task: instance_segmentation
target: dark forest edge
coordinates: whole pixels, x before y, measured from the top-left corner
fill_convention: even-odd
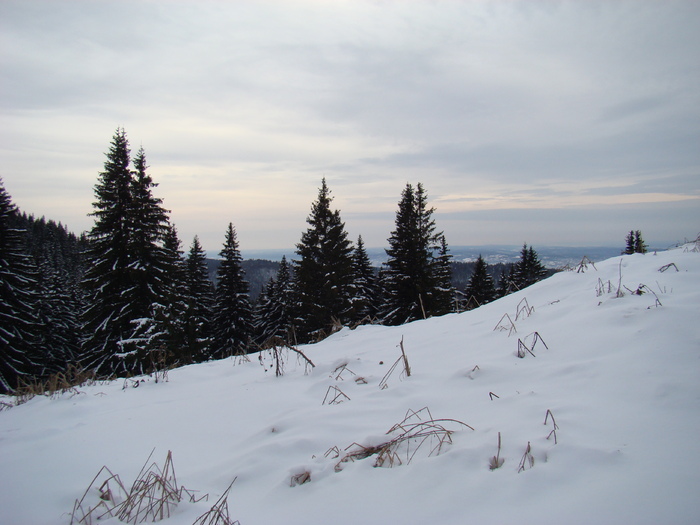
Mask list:
[[[544,267],[532,246],[523,245],[518,262],[489,264],[480,256],[473,262],[453,262],[444,233],[438,230],[424,185],[407,183],[400,196],[394,229],[388,239],[387,260],[380,268],[372,267],[361,236],[354,243],[349,240],[339,210],[333,210],[331,192],[324,178],[291,261],[246,260],[242,259],[234,225],[229,223],[218,260],[208,259],[196,235],[186,255],[162,201],[152,194],[157,185],[150,177],[143,148],[132,157],[125,131],[117,129],[95,186],[94,227],[79,237],[53,221],[26,215],[17,210],[0,179],[0,393],[20,394],[45,388],[70,389],[72,384],[92,380],[153,374],[178,366],[253,352],[281,344],[291,347],[321,340],[344,326],[354,327],[366,323],[392,325],[472,309],[537,282],[555,271]],[[633,248],[647,249],[639,232],[630,232]]]

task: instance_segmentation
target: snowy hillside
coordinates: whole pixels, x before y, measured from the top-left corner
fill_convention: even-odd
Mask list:
[[[149,457],[163,469],[170,450],[177,484],[210,496],[207,501],[181,502],[163,524],[191,524],[214,505],[235,478],[227,499],[231,519],[246,525],[293,524],[622,524],[698,524],[700,515],[700,254],[686,248],[652,254],[618,257],[589,266],[585,273],[562,272],[525,290],[472,311],[394,327],[370,326],[343,330],[319,344],[300,348],[316,366],[311,371],[295,353],[285,354],[284,375],[276,378],[272,354],[252,355],[248,363],[235,358],[171,370],[166,381],[124,381],[88,386],[55,398],[39,397],[0,412],[0,523],[7,525],[68,524],[75,505],[104,465],[129,489]],[[81,503],[84,511],[97,504],[105,470]],[[399,345],[402,339],[411,374],[407,377]],[[116,499],[121,497],[114,479],[110,486]],[[119,523],[114,517],[99,523]]]

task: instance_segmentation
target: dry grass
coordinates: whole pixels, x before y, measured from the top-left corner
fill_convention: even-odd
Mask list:
[[[517,357],[524,358],[528,353],[535,357],[534,349],[538,342],[542,343],[547,350],[548,347],[538,332],[535,331],[524,338],[523,337],[524,341],[519,338],[518,341]]]
[[[516,308],[516,317],[515,321],[517,322],[520,318],[524,319],[528,317],[534,313],[534,308],[529,305],[527,298],[523,298],[518,304]]]
[[[548,439],[553,436],[555,444],[558,443],[556,431],[560,428],[557,425],[552,412],[548,409],[545,416],[544,425],[547,425],[548,419],[552,419],[551,420],[553,427],[547,438]]]
[[[475,430],[469,424],[453,419],[434,419],[426,406],[425,407],[417,411],[409,410],[402,421],[391,427],[385,434],[393,436],[382,444],[365,446],[357,443],[349,445],[335,467],[335,471],[340,471],[344,463],[365,459],[371,456],[376,456],[374,467],[391,467],[410,463],[420,450],[427,451],[427,457],[439,455],[446,447],[452,443],[452,435],[455,431],[446,427],[449,423]],[[340,451],[335,447],[326,452],[326,456],[335,453],[335,458],[340,457]]]
[[[508,331],[509,336],[517,332],[515,325],[510,317],[508,313],[505,313],[494,328],[493,331],[499,330],[500,331]]]
[[[411,369],[407,359],[403,344],[403,336],[398,346],[401,348],[401,354],[381,380],[379,386],[381,390],[388,388],[388,381],[396,369],[401,365],[401,371],[399,375],[400,380],[405,377],[410,377],[411,373]]]
[[[156,522],[168,518],[180,502],[186,499],[192,503],[208,499],[208,495],[197,497],[196,493],[178,485],[172,461],[172,454],[169,450],[163,468],[154,463],[149,464],[153,451],[139,473],[131,488],[127,490],[121,479],[104,465],[94,478],[81,498],[75,502],[70,521],[71,525],[93,525],[104,519],[115,518],[121,522],[131,524]],[[204,524],[230,525],[234,522],[229,521],[197,521]],[[223,509],[221,500],[209,511],[214,515]],[[97,503],[89,503],[95,496],[97,496]],[[229,512],[226,505],[226,517]]]
[[[327,404],[331,405],[335,404],[339,404],[346,400],[349,401],[350,399],[345,393],[335,386],[329,386],[323,400],[322,405],[326,405]]]
[[[501,467],[504,463],[504,459],[500,458],[501,444],[501,434],[502,433],[498,432],[498,443],[497,454],[491,458],[489,462],[489,466],[490,470],[494,470]]]
[[[69,393],[73,395],[81,394],[77,387],[82,386],[87,386],[97,383],[94,372],[85,370],[69,362],[65,370],[50,375],[44,378],[34,377],[26,379],[22,379],[19,385],[12,393],[15,406],[20,405],[39,395],[44,395],[48,397],[53,398]]]
[[[193,525],[241,525],[238,521],[232,521],[229,511],[227,499],[232,486],[236,479],[233,480],[233,481],[215,504],[211,508],[209,511],[197,518]]]
[[[528,468],[532,468],[535,462],[534,457],[532,453],[530,442],[528,442],[525,452],[523,455],[519,464],[518,473],[522,472]]]
[[[290,486],[292,487],[310,482],[311,480],[311,476],[310,472],[305,470],[305,471],[299,473],[292,476],[290,480]]]

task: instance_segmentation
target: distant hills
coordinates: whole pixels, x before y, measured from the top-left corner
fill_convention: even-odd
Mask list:
[[[557,246],[533,246],[543,264],[549,268],[560,268],[565,266],[577,264],[585,256],[594,261],[601,261],[620,254],[624,247],[622,241],[620,246],[567,247]],[[516,262],[519,256],[523,245],[475,245],[471,246],[449,246],[450,252],[455,262],[474,262],[480,253],[489,264]],[[263,250],[248,250],[242,249],[242,255],[244,259],[259,259],[279,262],[284,254],[289,261],[296,257],[293,249]],[[366,248],[367,252],[373,264],[378,267],[387,260],[384,248]],[[656,248],[652,247],[649,251],[667,249],[668,245]],[[209,256],[215,258],[214,253]]]

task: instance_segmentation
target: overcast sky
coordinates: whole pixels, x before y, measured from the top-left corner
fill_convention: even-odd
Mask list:
[[[124,127],[134,152],[143,145],[153,178],[187,249],[196,233],[207,250],[219,251],[228,222],[234,223],[242,250],[293,247],[299,240],[324,175],[352,240],[362,235],[368,247],[386,246],[405,183],[424,183],[439,230],[444,230],[449,244],[621,245],[629,229],[641,229],[646,240],[655,245],[696,237],[700,229],[700,2],[694,1],[359,1],[64,1],[0,0],[0,178],[20,210],[62,222],[76,233],[90,229],[94,186],[116,127]]]

